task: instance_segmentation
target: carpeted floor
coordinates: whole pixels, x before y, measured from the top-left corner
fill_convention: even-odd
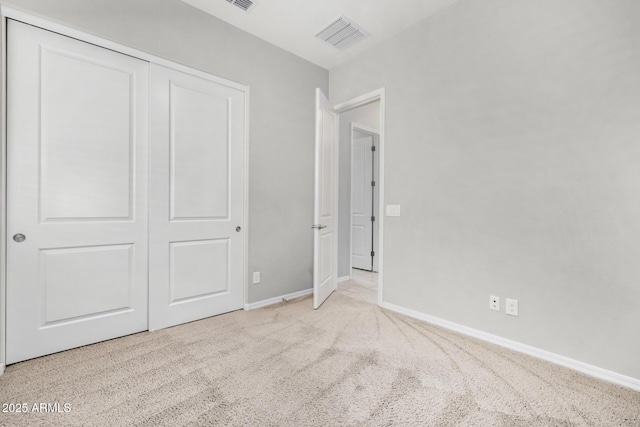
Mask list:
[[[177,426],[182,425],[205,426],[231,425],[236,426],[412,426],[570,426],[640,426],[640,394],[536,359],[442,329],[336,293],[319,310],[313,311],[309,297],[248,312],[240,311],[152,333],[142,333],[9,366],[0,380],[0,403],[27,403],[30,412],[34,403],[59,403],[61,412],[68,403],[72,411],[65,413],[0,414],[0,425],[53,425],[96,426],[119,425]]]

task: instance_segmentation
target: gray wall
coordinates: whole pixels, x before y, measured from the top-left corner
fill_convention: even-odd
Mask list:
[[[249,287],[249,301],[253,302],[309,288],[312,284],[312,233],[310,227],[313,217],[313,187],[315,112],[314,89],[320,86],[326,93],[328,85],[327,71],[233,27],[178,0],[6,0],[5,3],[122,44],[250,86],[250,213],[249,272],[261,270],[262,284]]]
[[[636,0],[482,0],[464,0],[330,72],[331,101],[338,102],[386,86],[385,203],[402,205],[402,216],[385,218],[384,301],[432,315],[640,379],[640,139],[640,3]],[[504,314],[504,297],[520,299],[520,317],[511,317]],[[489,294],[502,296],[502,312],[488,310]]]
[[[343,277],[350,276],[350,238],[351,204],[351,123],[360,124],[378,130],[380,126],[380,103],[376,101],[340,114],[339,123],[339,208],[338,277]]]

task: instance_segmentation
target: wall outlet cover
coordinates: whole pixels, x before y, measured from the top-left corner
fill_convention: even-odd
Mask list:
[[[491,310],[500,311],[500,297],[496,296],[490,296],[490,308]]]
[[[512,299],[506,299],[506,309],[505,307],[506,314],[514,316],[518,316],[518,300]]]
[[[260,276],[260,272],[254,272],[253,275],[253,284],[259,284],[261,279]]]

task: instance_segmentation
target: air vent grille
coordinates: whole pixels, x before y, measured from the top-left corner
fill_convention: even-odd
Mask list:
[[[228,2],[234,5],[247,12],[255,6],[256,2],[252,0],[225,0]]]
[[[324,29],[315,36],[336,47],[342,50],[355,42],[368,36],[369,34],[352,21],[344,16],[343,15]]]

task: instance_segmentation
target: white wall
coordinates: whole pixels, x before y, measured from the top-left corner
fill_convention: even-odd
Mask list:
[[[262,283],[249,288],[249,303],[306,289],[312,286],[312,253],[313,187],[315,112],[315,88],[320,86],[326,93],[328,85],[327,71],[248,34],[178,0],[6,0],[4,3],[104,38],[250,86],[250,93],[249,272],[260,270]]]
[[[340,114],[339,123],[339,219],[338,266],[338,277],[345,277],[350,275],[350,237],[351,203],[351,123],[363,125],[376,130],[380,128],[380,102],[376,101],[348,111]]]
[[[402,217],[385,219],[384,301],[471,327],[640,379],[640,144],[640,3],[636,0],[482,0],[464,0],[330,72],[330,91],[333,102],[340,102],[378,88],[386,87],[385,202],[402,206]],[[520,317],[512,317],[487,309],[489,294],[520,299]]]

